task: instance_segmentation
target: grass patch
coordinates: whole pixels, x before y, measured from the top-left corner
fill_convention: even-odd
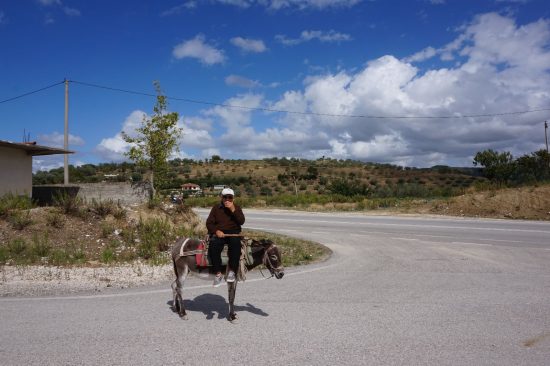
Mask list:
[[[318,243],[301,239],[293,238],[283,235],[257,231],[247,230],[243,230],[243,234],[247,237],[258,240],[261,239],[268,239],[273,241],[281,250],[283,260],[283,264],[285,267],[290,266],[303,265],[322,261],[328,258],[332,252],[330,249]]]
[[[9,221],[12,225],[14,229],[18,230],[22,230],[28,226],[32,224],[32,220],[30,216],[30,210],[26,210],[20,211],[19,210],[10,213],[8,219]]]
[[[0,217],[7,217],[10,211],[27,210],[33,208],[32,202],[30,198],[26,196],[17,196],[10,193],[0,197]]]

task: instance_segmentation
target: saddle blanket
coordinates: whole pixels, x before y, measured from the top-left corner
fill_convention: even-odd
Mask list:
[[[188,251],[182,251],[189,238],[184,241],[181,247],[180,252],[180,256],[195,255],[195,259],[197,267],[208,267],[212,265],[210,259],[208,255],[208,243],[203,240],[200,241],[198,246],[196,250]],[[245,243],[242,247],[241,259],[243,259],[249,263],[252,263],[252,251],[250,246]],[[226,266],[228,264],[228,260],[227,247],[221,252],[222,266]]]

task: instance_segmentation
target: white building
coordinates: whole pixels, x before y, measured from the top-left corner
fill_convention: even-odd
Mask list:
[[[72,151],[38,145],[34,143],[16,143],[0,140],[0,197],[6,194],[11,193],[15,195],[26,195],[31,197],[32,191],[32,157],[39,155],[47,155],[73,153]]]

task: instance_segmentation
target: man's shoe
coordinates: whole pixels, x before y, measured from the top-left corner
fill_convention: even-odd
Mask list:
[[[228,273],[226,281],[229,282],[235,282],[236,278],[235,273],[233,271],[229,271],[229,273]]]
[[[213,283],[213,287],[217,287],[221,286],[223,280],[223,276],[220,274],[221,275],[216,275],[216,276]]]

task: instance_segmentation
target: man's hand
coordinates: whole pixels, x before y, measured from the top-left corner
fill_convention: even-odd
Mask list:
[[[223,201],[225,207],[227,208],[232,212],[236,211],[235,210],[235,207],[233,201],[225,200],[224,199],[224,203]]]
[[[222,238],[226,235],[220,230],[216,230],[215,234],[218,238]]]

